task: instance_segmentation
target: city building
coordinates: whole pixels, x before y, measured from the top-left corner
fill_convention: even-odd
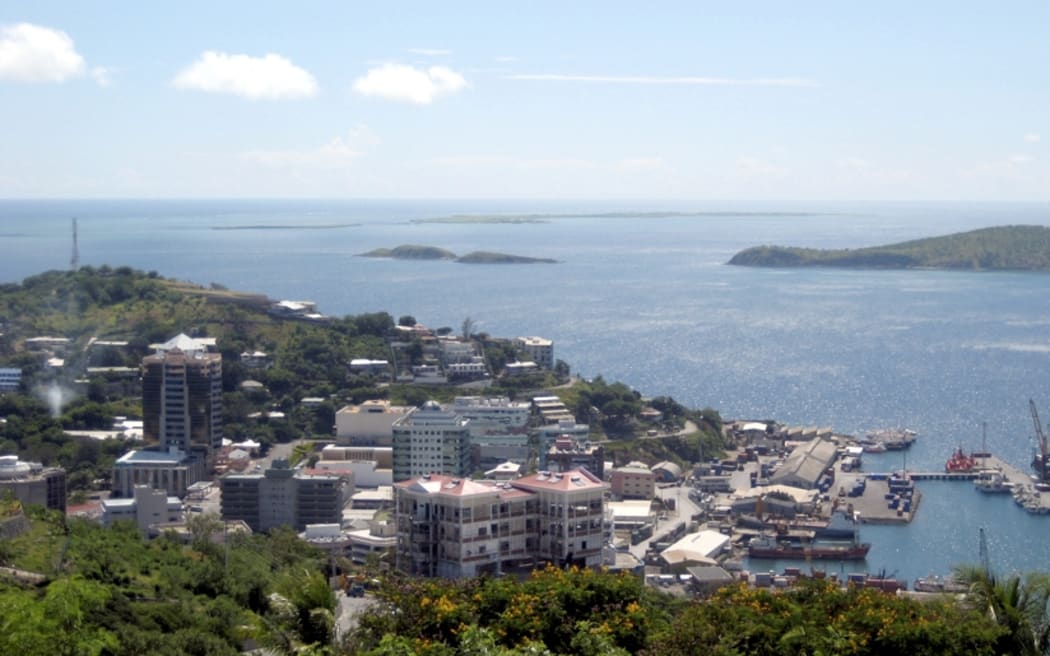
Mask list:
[[[351,474],[324,470],[291,468],[286,460],[275,460],[271,468],[259,474],[230,474],[221,478],[221,513],[224,520],[242,520],[254,531],[267,531],[278,526],[289,526],[301,532],[307,524],[340,524],[342,510],[352,496],[354,487]]]
[[[773,484],[781,484],[806,489],[814,489],[826,470],[832,466],[837,456],[837,447],[834,442],[818,437],[797,446],[770,477],[769,482]]]
[[[471,459],[469,421],[455,412],[443,410],[439,404],[433,401],[429,401],[421,407],[413,410],[393,423],[393,478],[395,482],[430,473],[441,473],[456,476],[466,476],[471,470]]]
[[[641,462],[633,461],[624,466],[612,469],[610,479],[612,494],[621,499],[652,499],[655,495],[655,476],[648,466]]]
[[[0,491],[8,491],[24,505],[37,505],[66,512],[66,473],[64,469],[56,467],[45,467],[40,463],[20,461],[16,455],[0,456]]]
[[[604,494],[607,485],[585,470],[576,470],[560,474],[544,472],[507,482],[477,481],[445,475],[422,475],[395,484],[397,531],[397,566],[408,574],[447,577],[466,577],[532,569],[547,561],[560,566],[573,565],[589,567],[601,565],[605,531]]]
[[[222,447],[222,359],[220,354],[207,352],[207,342],[190,338],[183,333],[158,346],[155,353],[144,358],[142,364],[142,380],[144,435],[147,441],[156,441],[162,451],[178,449],[194,459],[197,470],[194,474],[194,482],[203,478],[211,469],[215,452]]]
[[[268,354],[262,351],[244,351],[239,356],[241,364],[250,369],[261,369],[271,366],[272,360]]]
[[[526,402],[515,402],[506,397],[459,396],[455,398],[451,410],[470,421],[469,427],[472,438],[479,438],[489,435],[505,435],[511,433],[526,433],[530,412],[530,404]]]
[[[568,435],[561,435],[555,439],[545,453],[540,466],[553,471],[566,471],[578,468],[585,468],[600,479],[604,479],[605,452],[603,446],[599,444],[592,444],[588,439],[580,440]]]
[[[668,461],[665,461],[655,464],[651,469],[657,481],[663,483],[670,483],[682,480],[683,474],[682,468],[676,463]]]
[[[149,536],[151,527],[160,524],[173,524],[183,521],[182,501],[176,496],[171,496],[161,489],[154,489],[147,485],[136,485],[130,498],[110,498],[102,501],[102,524],[108,528],[118,521],[131,521],[135,523],[143,536]]]
[[[536,363],[539,367],[546,369],[553,369],[554,365],[554,348],[552,340],[535,336],[528,336],[526,337],[518,337],[515,341],[515,346],[520,350],[528,354],[532,361]]]
[[[21,369],[15,368],[4,367],[0,369],[0,392],[14,392],[20,389],[22,373]]]
[[[395,406],[384,400],[370,400],[357,405],[350,405],[339,409],[335,414],[336,440],[337,445],[370,446],[392,446],[393,424],[413,410],[412,406]]]
[[[155,489],[162,490],[168,495],[184,498],[189,487],[200,479],[195,475],[199,468],[193,458],[178,449],[163,451],[159,449],[130,450],[115,461],[112,473],[111,492],[114,497],[132,497],[136,486],[145,485]]]

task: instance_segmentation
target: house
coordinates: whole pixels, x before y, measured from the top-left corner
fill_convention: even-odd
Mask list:
[[[624,466],[613,469],[610,476],[611,490],[614,495],[621,499],[652,499],[655,495],[655,476],[648,466],[641,462],[633,461]]]

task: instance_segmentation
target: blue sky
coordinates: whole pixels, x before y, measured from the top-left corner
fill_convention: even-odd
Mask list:
[[[786,200],[1050,200],[1050,2],[659,2],[398,3],[126,2],[77,3],[38,1],[0,6],[0,197],[616,198]]]

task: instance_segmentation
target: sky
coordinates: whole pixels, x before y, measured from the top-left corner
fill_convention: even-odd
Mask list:
[[[708,2],[363,2],[79,2],[36,0],[0,4],[0,198],[443,198],[765,200],[1050,201],[1050,1]]]

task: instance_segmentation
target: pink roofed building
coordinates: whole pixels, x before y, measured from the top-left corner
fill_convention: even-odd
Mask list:
[[[543,472],[506,482],[480,481],[435,474],[420,476],[394,484],[398,538],[396,563],[400,569],[410,574],[451,578],[529,570],[546,563],[589,567],[601,565],[606,526],[604,506],[605,483],[584,469],[559,473]]]

